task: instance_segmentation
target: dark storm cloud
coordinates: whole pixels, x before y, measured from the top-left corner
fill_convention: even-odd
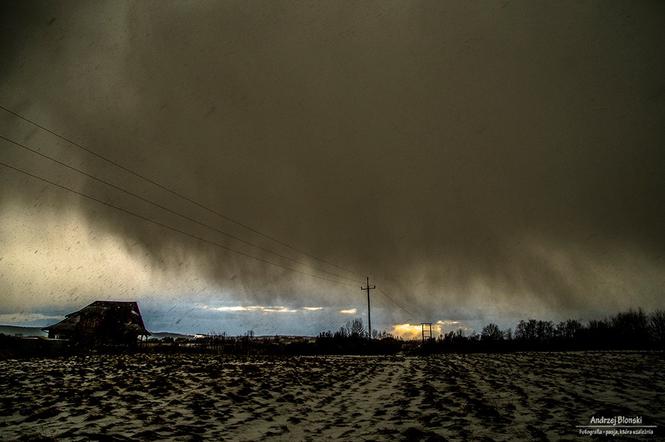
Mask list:
[[[662,306],[665,202],[665,61],[665,6],[658,2],[348,2],[306,3],[269,1],[206,3],[64,3],[29,10],[4,6],[2,101],[115,160],[257,228],[360,273],[369,272],[394,293],[422,312],[431,304],[448,311],[468,302],[502,306],[503,312],[524,312],[539,304],[552,311],[592,311],[603,295],[610,309],[627,305],[617,297],[629,296],[631,305]],[[81,212],[96,228],[117,236],[134,256],[148,255],[155,267],[174,271],[194,255],[211,281],[240,288],[243,296],[265,302],[289,295],[290,282],[302,277],[229,254],[65,196],[57,210]],[[190,215],[276,249],[245,231],[146,185],[3,114],[2,127],[17,137],[126,185]],[[82,189],[244,251],[259,253],[103,188],[97,183],[76,178]],[[34,189],[3,170],[3,204],[34,199]],[[3,144],[3,159],[31,164],[28,157]],[[598,285],[618,274],[625,287]],[[468,301],[473,290],[484,293]]]

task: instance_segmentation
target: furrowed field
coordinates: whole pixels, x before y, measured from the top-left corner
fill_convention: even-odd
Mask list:
[[[340,356],[273,358],[247,358],[205,355],[97,355],[81,357],[0,361],[0,440],[45,438],[68,439],[112,438],[121,439],[306,440],[339,438],[343,439],[480,440],[580,439],[577,426],[588,425],[591,416],[642,416],[644,425],[665,426],[665,360],[662,353],[614,352],[564,353],[453,354],[418,357],[362,357]],[[661,427],[654,434],[662,436]]]

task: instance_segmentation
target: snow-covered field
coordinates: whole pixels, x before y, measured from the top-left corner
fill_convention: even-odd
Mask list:
[[[117,439],[302,440],[334,439],[483,440],[580,439],[578,425],[587,425],[591,416],[643,416],[643,424],[665,426],[665,359],[662,353],[586,353],[455,354],[424,357],[364,357],[338,356],[271,358],[247,358],[199,355],[134,355],[0,361],[0,440],[45,437],[85,440],[107,434]]]

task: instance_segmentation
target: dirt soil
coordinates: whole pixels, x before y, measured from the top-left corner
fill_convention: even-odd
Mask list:
[[[656,436],[636,438],[656,441],[665,425],[665,356],[661,353],[581,352],[573,353],[456,354],[421,357],[366,357],[334,356],[281,358],[145,354],[0,361],[0,440],[47,438],[82,440],[106,438],[136,440],[331,440],[580,440],[579,425],[588,425],[591,416],[642,416],[644,425],[657,425]]]

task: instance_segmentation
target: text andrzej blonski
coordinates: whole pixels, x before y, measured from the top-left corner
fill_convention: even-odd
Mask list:
[[[653,435],[657,426],[644,424],[642,416],[615,416],[611,417],[599,416],[592,416],[589,421],[588,425],[577,425],[579,435],[586,435],[590,436],[595,435],[615,436],[636,435]]]

